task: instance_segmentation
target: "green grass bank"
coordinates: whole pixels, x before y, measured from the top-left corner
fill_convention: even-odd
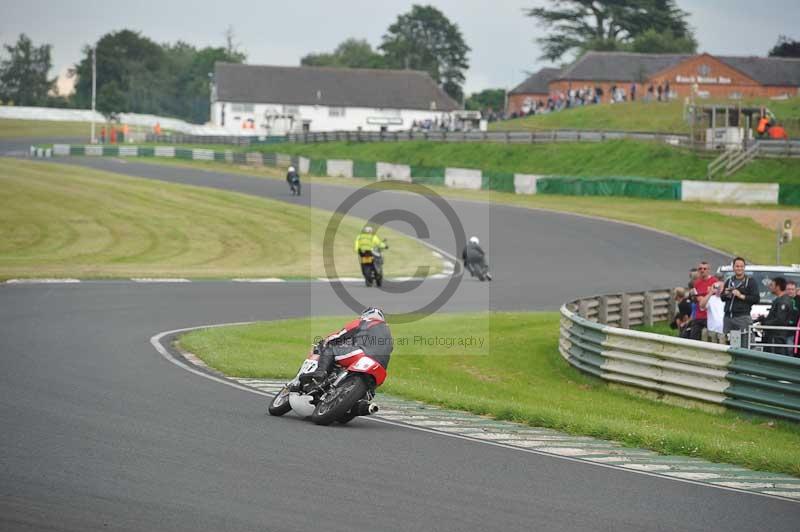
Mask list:
[[[190,186],[162,183],[68,165],[0,158],[0,279],[31,277],[121,278],[130,277],[187,277],[192,278],[281,277],[295,278],[326,277],[322,256],[322,241],[330,213],[246,195]],[[428,267],[435,272],[442,268],[426,246],[399,233],[387,229],[383,234],[390,239],[393,259],[386,264],[386,275],[411,275],[420,267]],[[334,259],[339,276],[360,276],[360,268],[352,252],[353,240],[365,221],[346,217],[334,238]]]
[[[639,391],[610,385],[576,371],[562,359],[557,350],[559,314],[551,313],[492,313],[436,315],[414,323],[391,326],[396,343],[386,383],[380,390],[402,397],[533,425],[618,441],[664,453],[702,457],[714,461],[739,464],[754,469],[800,475],[800,425],[746,416],[739,413],[686,408],[654,400]],[[292,378],[301,363],[314,336],[337,329],[348,317],[278,321],[197,331],[180,338],[181,346],[229,376],[254,378]],[[433,347],[414,340],[415,336],[432,337],[444,334],[453,337],[485,336],[484,346]]]

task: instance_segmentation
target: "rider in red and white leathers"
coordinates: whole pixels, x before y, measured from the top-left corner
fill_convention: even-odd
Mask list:
[[[319,382],[326,377],[335,360],[342,360],[361,353],[370,357],[387,369],[391,353],[393,349],[393,341],[390,330],[386,323],[382,310],[375,308],[369,308],[362,312],[360,317],[347,323],[342,329],[327,336],[319,345],[319,357],[317,370],[305,377]]]

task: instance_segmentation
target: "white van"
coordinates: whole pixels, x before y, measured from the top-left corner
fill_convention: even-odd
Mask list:
[[[771,279],[778,276],[783,277],[788,281],[793,281],[800,286],[800,265],[784,266],[754,265],[749,264],[745,266],[745,273],[750,276],[757,284],[760,295],[760,302],[752,306],[751,315],[754,319],[759,316],[767,314],[775,296],[770,292],[769,285]],[[725,280],[734,275],[731,264],[717,268],[716,277],[721,280]]]

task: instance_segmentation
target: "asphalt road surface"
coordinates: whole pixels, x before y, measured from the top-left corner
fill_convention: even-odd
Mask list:
[[[361,419],[345,427],[318,427],[294,417],[266,417],[264,398],[198,377],[171,364],[152,349],[148,339],[162,331],[197,325],[348,312],[326,283],[283,283],[255,285],[208,281],[185,284],[140,284],[111,281],[74,284],[0,285],[0,530],[636,530],[785,530],[795,528],[800,506],[787,501],[500,448]],[[571,297],[591,293],[662,287],[684,281],[688,267],[702,257],[718,264],[723,257],[692,244],[638,228],[559,214],[450,201],[468,234],[477,233],[488,243],[496,281],[488,285],[465,280],[442,310],[553,309]],[[86,159],[73,162],[161,180],[216,187],[334,210],[353,190],[336,186],[306,185],[307,195],[294,200],[280,181],[100,159]],[[426,281],[427,289],[392,295],[354,286],[353,294],[397,312],[417,308],[448,281]],[[385,208],[409,210],[430,221],[438,215],[425,198],[384,192],[352,212],[363,216]],[[446,223],[430,222],[431,242],[453,253],[452,233]]]

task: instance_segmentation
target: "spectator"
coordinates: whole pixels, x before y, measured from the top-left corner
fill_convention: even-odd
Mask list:
[[[677,303],[677,310],[670,325],[671,328],[678,331],[678,335],[683,338],[689,338],[691,316],[693,311],[691,299],[686,295],[687,291],[682,287],[676,287],[674,290],[674,297]]]
[[[794,347],[790,350],[797,357],[800,350],[797,345],[800,344],[800,294],[798,294],[797,285],[795,281],[787,280],[787,295],[793,300],[794,306],[793,308],[794,312],[792,322],[796,328],[793,334],[793,341],[792,343]]]
[[[710,288],[717,280],[714,276],[710,275],[709,264],[705,261],[701,261],[698,266],[698,277],[693,284],[693,289],[690,294],[695,299],[695,303],[699,304],[699,298],[706,296]],[[703,331],[707,326],[707,311],[698,307],[696,308],[691,327],[690,338],[694,340],[701,340]]]
[[[721,298],[725,303],[725,315],[723,325],[723,329],[726,335],[732,331],[740,331],[747,330],[752,323],[751,312],[752,305],[760,301],[759,291],[755,281],[749,276],[745,275],[745,260],[740,257],[736,257],[733,262],[734,276],[725,281]],[[745,335],[742,347],[748,347],[747,336]]]
[[[699,273],[696,267],[694,267],[689,270],[689,280],[687,288],[690,290],[694,287],[694,283],[697,278],[698,278],[699,274]]]
[[[101,129],[100,134],[100,142],[101,144],[105,144],[106,133],[106,129],[104,125]]]
[[[657,88],[657,101],[661,102],[662,101],[663,89],[662,85],[660,83]]]
[[[635,83],[632,83],[630,87],[630,98],[633,103],[636,99],[636,94],[637,88]]]
[[[647,101],[652,101],[654,97],[654,87],[651,82],[648,88],[647,93]]]
[[[794,305],[792,299],[785,293],[786,285],[786,280],[782,277],[774,277],[770,283],[770,291],[776,296],[766,316],[761,316],[756,320],[762,325],[768,327],[788,327],[792,318]],[[783,355],[789,355],[787,347],[780,347],[789,343],[789,331],[785,329],[764,329],[763,339],[765,344],[774,344],[763,349],[767,352]]]
[[[727,343],[723,325],[724,317],[724,303],[720,297],[723,286],[722,282],[716,281],[705,296],[699,298],[699,308],[707,313],[707,332],[702,339],[714,343],[725,344]]]
[[[668,79],[665,83],[664,90],[664,101],[669,101],[670,97],[670,84]]]

